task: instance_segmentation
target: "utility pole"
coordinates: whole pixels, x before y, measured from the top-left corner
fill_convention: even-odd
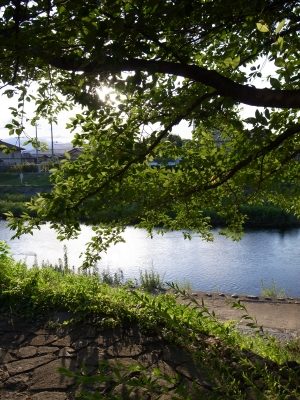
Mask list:
[[[36,160],[37,168],[37,172],[40,172],[41,168],[40,164],[39,166],[38,155],[38,148],[37,143],[38,145],[38,140],[37,131],[38,125],[36,122],[35,126],[36,130],[35,128],[36,138]]]
[[[51,147],[52,161],[52,165],[54,162],[54,151],[53,136],[53,128],[52,119],[50,123],[51,135]]]
[[[36,140],[36,163],[38,166],[38,152],[37,141],[38,143],[37,128],[38,126],[36,122],[35,126],[36,130],[35,128]]]

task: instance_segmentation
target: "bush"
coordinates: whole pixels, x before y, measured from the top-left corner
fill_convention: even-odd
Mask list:
[[[25,163],[13,165],[10,166],[10,172],[17,173],[26,172],[24,173],[38,172],[38,166],[34,163],[29,163],[25,162]]]
[[[152,265],[150,271],[145,270],[145,271],[139,270],[140,275],[140,279],[141,285],[144,290],[149,291],[149,292],[153,290],[158,289],[164,286],[164,281],[163,283],[164,276],[163,274],[163,278],[161,278],[158,272],[157,273]]]
[[[4,218],[5,220],[6,216],[4,214],[8,212],[8,211],[12,212],[15,217],[19,217],[25,212],[26,212],[31,216],[36,216],[36,212],[31,210],[26,209],[26,203],[24,202],[17,202],[2,200],[0,200],[0,218]]]

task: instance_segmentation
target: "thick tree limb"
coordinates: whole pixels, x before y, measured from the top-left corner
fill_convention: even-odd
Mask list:
[[[104,63],[94,61],[86,65],[86,60],[72,60],[63,57],[59,58],[53,58],[48,62],[57,68],[72,71],[81,71],[87,73],[100,74],[104,72],[110,72],[112,73],[130,71],[146,71],[152,73],[161,73],[179,76],[193,80],[215,89],[223,96],[233,98],[244,104],[260,107],[289,108],[300,108],[300,90],[283,90],[261,89],[237,83],[230,79],[213,70],[208,70],[199,66],[183,64],[172,62],[137,59],[128,59],[118,60],[113,58],[107,57]]]

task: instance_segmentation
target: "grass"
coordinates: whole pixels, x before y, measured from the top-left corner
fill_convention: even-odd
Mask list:
[[[36,216],[36,213],[31,211],[32,210],[27,210],[26,206],[26,202],[30,201],[31,196],[19,193],[0,193],[0,217],[5,218],[5,213],[9,211],[11,211],[15,216],[19,217],[22,213],[26,211],[29,215],[34,216]]]
[[[183,278],[183,279],[179,281],[177,280],[174,282],[177,287],[182,291],[185,290],[185,291],[189,291],[193,290],[193,286],[191,282],[186,278]]]
[[[50,175],[46,173],[23,173],[23,184],[21,184],[20,178],[20,174],[18,173],[0,173],[0,186],[49,186],[53,184],[50,181]]]
[[[115,277],[107,270],[100,273],[94,269],[77,274],[68,266],[67,252],[56,266],[48,263],[28,269],[24,263],[14,261],[5,243],[0,242],[0,313],[17,314],[31,320],[48,317],[54,311],[72,311],[78,315],[77,322],[94,324],[102,328],[111,328],[132,323],[138,324],[143,331],[157,333],[167,341],[178,347],[184,347],[201,367],[218,383],[214,389],[215,399],[246,399],[245,388],[258,393],[258,399],[278,399],[299,398],[300,392],[299,377],[292,368],[293,362],[300,362],[299,345],[297,341],[282,346],[273,338],[261,335],[262,331],[254,319],[249,316],[245,307],[239,303],[232,303],[232,306],[242,308],[250,325],[259,333],[252,335],[241,334],[235,330],[233,322],[223,323],[201,303],[174,284],[169,284],[172,289],[189,300],[190,306],[179,304],[175,295],[168,293],[155,296],[138,290],[128,290],[128,283],[124,283],[120,270]],[[126,367],[120,364],[114,367],[115,374],[111,382],[112,392],[88,397],[81,397],[92,399],[101,398],[114,399],[113,388],[117,385],[125,382],[141,388],[149,393],[153,390],[157,390],[156,378],[162,379],[167,384],[169,377],[157,370],[150,378],[142,367]],[[73,374],[79,382],[107,381],[105,361],[99,368],[99,373],[93,377],[86,377],[79,374]],[[142,272],[145,286],[151,283],[162,284],[162,280],[153,269]],[[288,386],[274,371],[284,370],[293,381],[293,385]],[[188,389],[182,387],[174,399],[190,399]],[[62,373],[72,375],[71,371],[61,370]],[[206,341],[211,341],[213,345],[206,345]]]
[[[265,286],[264,280],[262,278],[261,280],[261,290],[262,296],[269,297],[273,297],[282,298],[291,297],[291,293],[290,292],[286,292],[282,287],[281,289],[273,278],[270,286],[269,287]]]

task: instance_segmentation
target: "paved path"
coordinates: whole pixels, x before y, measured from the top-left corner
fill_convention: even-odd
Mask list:
[[[125,366],[140,364],[144,366],[146,375],[150,377],[155,367],[173,378],[176,372],[187,386],[192,386],[192,381],[197,379],[197,387],[208,399],[213,385],[205,381],[205,375],[195,364],[186,350],[170,346],[159,335],[147,336],[142,333],[136,325],[104,331],[88,325],[51,329],[43,329],[42,324],[31,324],[25,323],[17,318],[9,321],[2,318],[0,322],[0,399],[45,400],[59,400],[74,399],[81,389],[107,391],[107,384],[96,384],[86,387],[74,388],[75,380],[57,373],[57,368],[62,366],[74,371],[82,371],[82,362],[86,365],[85,375],[96,374],[98,365],[105,359],[115,365],[119,362]],[[125,399],[128,386],[124,385],[118,385],[113,394]],[[132,399],[139,394],[142,399],[155,399],[159,396],[154,390],[153,395],[142,396],[138,389],[132,395]],[[169,382],[161,377],[158,382],[161,387],[165,385],[172,391],[177,385]],[[163,395],[162,400],[172,399],[170,395]]]

